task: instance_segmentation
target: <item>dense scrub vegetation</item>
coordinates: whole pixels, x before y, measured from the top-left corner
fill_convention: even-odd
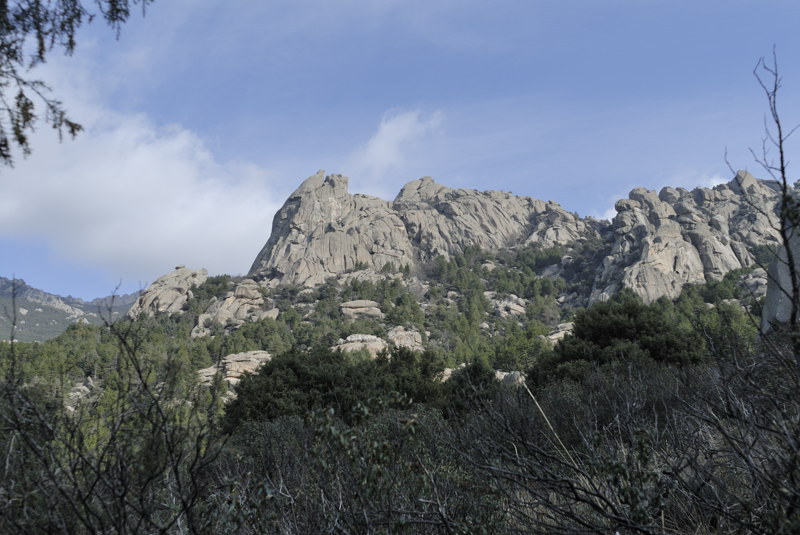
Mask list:
[[[562,313],[555,298],[580,289],[581,254],[528,248],[501,256],[468,249],[462,257],[431,262],[426,296],[419,300],[400,279],[325,284],[310,292],[286,286],[268,291],[281,315],[240,326],[214,326],[210,337],[191,338],[190,331],[211,300],[231,289],[229,277],[215,277],[195,291],[183,314],[118,322],[110,326],[74,325],[58,338],[44,343],[0,344],[3,476],[0,480],[0,532],[19,533],[795,533],[800,525],[800,397],[800,372],[791,341],[782,332],[760,341],[752,320],[735,299],[745,302],[734,272],[718,283],[687,288],[675,303],[664,299],[648,305],[625,291],[614,300]],[[383,335],[387,324],[416,328],[425,334],[428,352],[394,349],[375,359],[330,350],[335,341],[353,332]],[[254,375],[244,376],[227,406],[220,401],[227,387],[219,380],[209,388],[198,387],[195,372],[227,354],[265,348],[276,355]],[[338,304],[354,298],[378,301],[388,321],[343,318]],[[524,315],[504,318],[493,315],[485,292],[523,297],[531,303]],[[553,322],[573,319],[574,333],[553,346],[539,338]],[[525,371],[527,382],[516,386],[494,380],[496,369]],[[75,382],[85,386],[81,400],[73,399]]]

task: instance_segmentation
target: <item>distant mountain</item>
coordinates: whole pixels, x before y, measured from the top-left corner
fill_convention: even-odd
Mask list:
[[[139,294],[129,294],[99,298],[87,302],[79,298],[58,296],[30,286],[21,279],[13,280],[0,276],[0,340],[8,340],[11,335],[12,322],[16,319],[14,338],[21,341],[42,341],[59,335],[71,324],[82,321],[95,324],[99,324],[108,319],[116,319],[126,312],[137,298]]]

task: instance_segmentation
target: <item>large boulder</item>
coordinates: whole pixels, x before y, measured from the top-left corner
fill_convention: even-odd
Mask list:
[[[208,277],[207,269],[193,269],[178,265],[175,270],[158,278],[142,293],[128,311],[127,316],[134,319],[141,314],[152,316],[157,313],[178,314],[182,313],[184,304],[192,297],[191,287],[205,283]]]
[[[414,329],[407,329],[402,326],[395,326],[387,332],[387,340],[396,347],[401,348],[406,348],[413,351],[423,351],[424,349],[422,337],[421,333]]]
[[[258,350],[226,355],[218,363],[209,367],[198,371],[200,383],[205,385],[209,385],[217,373],[221,374],[223,379],[231,385],[237,384],[245,373],[255,373],[260,366],[271,359],[272,355],[266,351]]]
[[[384,315],[378,306],[377,302],[369,300],[355,300],[341,303],[340,310],[344,316],[350,319],[355,319],[361,317],[368,317],[382,319]]]
[[[375,358],[382,352],[388,350],[388,345],[386,341],[379,337],[367,334],[353,334],[344,339],[338,340],[337,344],[331,347],[332,351],[353,352],[362,350],[366,350],[370,357]]]

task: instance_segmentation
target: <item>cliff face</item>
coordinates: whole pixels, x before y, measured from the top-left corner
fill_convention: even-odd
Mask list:
[[[616,202],[617,214],[613,221],[615,239],[597,274],[592,300],[602,300],[626,287],[632,289],[648,303],[663,295],[675,299],[684,284],[718,280],[731,270],[751,266],[754,262],[752,251],[761,245],[778,245],[777,218],[774,208],[779,199],[777,184],[758,180],[741,170],[730,183],[712,188],[698,188],[691,191],[681,188],[664,188],[658,193],[641,188],[633,189],[628,198]]]
[[[347,193],[347,177],[320,172],[306,180],[290,197],[274,218],[272,234],[251,268],[249,276],[276,279],[282,282],[310,286],[362,265],[378,270],[390,263],[397,267],[417,265],[436,256],[458,254],[468,245],[494,251],[520,244],[539,243],[545,246],[564,244],[589,236],[597,237],[600,224],[593,220],[582,219],[566,211],[557,204],[495,191],[480,191],[449,188],[438,184],[428,177],[408,183],[392,203],[368,196]]]
[[[347,177],[320,172],[304,181],[275,216],[271,236],[252,266],[248,276],[263,280],[311,286],[360,266],[380,270],[385,264],[414,267],[436,256],[459,254],[469,245],[492,251],[520,245],[563,246],[586,239],[604,240],[605,257],[596,267],[590,301],[604,300],[627,286],[648,302],[664,295],[676,298],[684,284],[718,279],[731,270],[752,265],[754,247],[777,243],[774,208],[779,196],[774,183],[757,180],[747,172],[739,172],[730,183],[712,188],[664,188],[658,193],[638,187],[616,205],[617,214],[610,224],[567,212],[557,204],[502,192],[447,188],[426,177],[406,184],[393,202],[347,192]]]

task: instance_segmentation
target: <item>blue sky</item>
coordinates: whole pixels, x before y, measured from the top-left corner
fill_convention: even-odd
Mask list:
[[[758,58],[777,48],[784,84],[780,104],[786,123],[800,122],[800,3],[787,0],[558,0],[496,1],[448,0],[156,0],[144,18],[134,17],[116,41],[111,30],[96,24],[82,33],[73,57],[54,56],[39,72],[86,130],[77,140],[60,143],[46,126],[35,134],[33,155],[0,173],[0,276],[16,276],[47,291],[87,298],[138,290],[177,264],[208,268],[211,273],[244,274],[269,235],[273,214],[303,179],[321,169],[350,176],[350,190],[392,199],[405,182],[428,175],[451,187],[503,190],[558,202],[571,211],[599,217],[613,215],[613,202],[635,187],[706,186],[730,179],[724,151],[733,165],[763,176],[747,149],[760,146],[766,100],[751,73]]]

